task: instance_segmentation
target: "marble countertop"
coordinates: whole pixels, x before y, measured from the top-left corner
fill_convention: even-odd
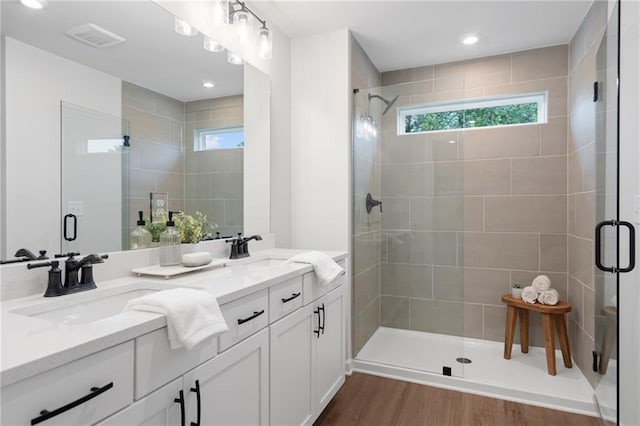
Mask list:
[[[132,289],[158,289],[180,287],[190,287],[205,290],[216,296],[219,304],[224,304],[287,279],[312,271],[311,265],[292,263],[269,267],[250,264],[263,259],[286,259],[305,250],[283,249],[270,249],[256,252],[249,258],[231,261],[223,267],[198,271],[174,277],[168,280],[157,277],[137,276],[133,273],[129,276],[105,282],[98,282],[98,289],[54,298],[43,298],[41,294],[3,302],[0,314],[2,338],[0,369],[0,384],[6,386],[37,374],[137,337],[166,326],[166,318],[162,315],[143,312],[127,312],[84,324],[65,324],[15,312],[38,308],[41,304],[54,305],[56,309],[74,305],[121,292],[123,286]],[[336,260],[346,258],[347,252],[326,252]]]

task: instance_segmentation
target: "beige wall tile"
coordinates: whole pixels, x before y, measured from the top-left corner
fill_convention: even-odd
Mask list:
[[[594,142],[596,138],[595,116],[596,112],[595,105],[590,99],[575,107],[574,110],[569,117],[568,138],[568,147],[569,153],[574,152],[589,144]]]
[[[575,195],[575,208],[574,215],[575,224],[573,230],[573,234],[577,236],[589,239],[593,239],[596,222],[596,192],[588,192],[586,193],[580,193]]]
[[[549,155],[567,155],[567,117],[556,117],[554,118],[550,118],[547,123],[540,125],[541,135],[541,149],[540,153],[542,156]]]
[[[435,195],[459,195],[463,194],[464,188],[464,164],[461,162],[455,161],[457,162],[446,162],[434,163],[433,168],[434,175],[433,179]]]
[[[583,302],[584,305],[583,310],[583,327],[589,336],[593,338],[595,335],[595,318],[596,314],[595,307],[595,291],[587,287],[584,287]]]
[[[567,272],[567,238],[566,234],[540,234],[540,269],[544,271]]]
[[[353,354],[355,357],[360,350],[377,329],[379,327],[380,319],[380,304],[378,298],[374,302],[370,303],[368,307],[360,314],[356,315],[354,323],[353,346]]]
[[[157,143],[146,143],[142,145],[141,150],[140,166],[144,169],[162,171],[176,173],[184,173],[184,159],[182,151],[180,148],[174,146]]]
[[[389,296],[381,296],[381,326],[388,327],[406,329],[410,329],[410,317],[409,319],[410,311],[410,299],[406,298],[393,297]]]
[[[156,93],[147,89],[123,80],[122,83],[122,100],[123,106],[135,108],[139,110],[154,113],[155,111]]]
[[[432,80],[434,77],[434,66],[421,66],[423,67],[418,67],[399,70],[386,72],[381,74],[383,86],[396,85],[394,84],[426,80]]]
[[[570,235],[568,238],[568,269],[570,274],[578,279],[588,286],[593,288],[594,263],[593,242],[590,240],[574,237]]]
[[[567,77],[557,77],[548,79],[514,83],[497,86],[487,87],[484,90],[484,96],[492,96],[514,94],[523,94],[548,91],[548,102],[547,109],[548,117],[554,117],[567,116]]]
[[[484,306],[484,339],[496,341],[504,341],[505,333],[506,308],[501,306]],[[519,341],[519,333],[516,333],[518,343]],[[512,347],[512,350],[519,350],[519,348]]]
[[[234,225],[239,226],[243,225],[243,218],[244,204],[242,198],[238,199],[224,200],[225,210],[225,214],[224,219],[226,225]],[[214,202],[218,200],[211,200]]]
[[[156,171],[156,183],[155,187],[157,191],[168,193],[170,198],[185,199],[184,191],[185,193],[184,183],[185,185],[184,176],[182,173],[171,173]]]
[[[384,164],[405,163],[422,163],[431,161],[432,155],[431,141],[427,133],[403,135],[398,135],[394,133],[388,133],[383,141],[385,152],[383,159]]]
[[[511,177],[512,187],[511,189],[513,194],[567,194],[567,164],[566,157],[562,156],[547,157],[518,159],[512,159],[512,168]]]
[[[538,266],[538,235],[530,234],[504,233],[485,233],[465,232],[463,240],[463,253],[465,265],[471,267],[481,267],[510,269],[537,270]]]
[[[434,267],[434,299],[441,299],[483,304],[500,304],[500,296],[510,291],[510,274],[508,270],[451,267]]]
[[[185,103],[164,95],[158,94],[156,96],[156,114],[162,117],[165,117],[177,121],[184,122],[185,118]]]
[[[388,232],[387,249],[387,254],[389,262],[396,263],[405,263],[427,265],[457,265],[457,236],[455,232],[432,232],[414,231],[412,232]]]
[[[460,336],[464,335],[464,304],[457,302],[441,301],[418,299],[412,299],[410,305],[411,329],[421,331]]]
[[[354,291],[353,296],[353,309],[355,314],[359,314],[373,301],[380,296],[380,283],[379,266],[373,266],[365,271],[355,275],[353,287]]]
[[[386,295],[420,298],[432,298],[433,293],[432,284],[432,266],[389,263],[381,263],[381,294]]]
[[[428,197],[424,198],[411,198],[411,229],[420,230],[454,231],[473,230],[482,230],[483,222],[483,206],[481,197]]]
[[[502,159],[504,160],[490,160],[468,161],[464,161],[464,195],[501,195],[510,193],[510,177],[511,169],[510,160]]]
[[[383,213],[381,216],[383,229],[411,229],[411,199],[407,197],[384,197],[380,200],[382,201]],[[379,211],[379,207],[373,208]]]
[[[157,116],[151,113],[145,112],[132,108],[123,106],[123,118],[129,122],[129,130],[130,136],[137,138],[166,144],[170,143],[171,137],[171,127],[170,120]]]
[[[462,134],[461,132],[449,132],[439,132],[431,133],[430,137],[432,149],[432,161],[454,161],[458,159],[458,147]]]
[[[540,125],[515,125],[496,128],[480,128],[467,130],[463,132],[461,151],[463,154],[463,159],[490,159],[516,157],[527,157],[538,156],[540,153]]]
[[[464,335],[465,337],[481,339],[483,338],[483,305],[466,303],[464,305]]]
[[[591,367],[592,363],[592,352],[594,349],[594,340],[581,328],[577,326],[576,331],[575,347],[572,354],[578,366],[587,380],[595,387],[601,377],[598,373],[594,372]]]
[[[385,165],[381,166],[382,180],[382,196],[425,196],[433,194],[433,164],[411,164],[409,165]]]
[[[221,149],[219,150],[195,151],[185,151],[185,157],[186,167],[189,172],[194,173],[217,172],[239,172],[243,170],[243,149]]]
[[[434,80],[434,93],[442,92],[463,91],[465,87],[465,82],[464,75],[452,75],[444,77]]]
[[[376,265],[379,261],[379,252],[380,240],[378,234],[373,232],[369,234],[359,235],[354,238],[354,273],[358,274]]]
[[[210,173],[211,197],[213,199],[243,199],[243,177],[242,173],[230,172],[228,173]]]
[[[209,173],[199,174],[192,174],[190,173],[185,175],[185,198],[190,200],[197,199],[203,200],[207,199],[211,199],[211,181]]]
[[[566,233],[566,223],[567,213],[566,196],[551,196],[495,196],[485,197],[485,231],[512,232],[531,232]]]
[[[148,201],[149,192],[156,190],[155,185],[155,170],[130,169],[129,172],[129,197],[136,198],[146,198]]]
[[[582,192],[584,187],[584,181],[582,171],[582,167],[579,160],[579,156],[577,152],[572,154],[568,155],[567,159],[567,163],[568,171],[567,169],[568,185],[568,193],[573,194],[578,192]]]
[[[465,87],[470,88],[482,87],[510,83],[511,81],[511,54],[509,54],[480,58],[465,62],[464,79],[464,83]]]
[[[567,44],[518,52],[512,54],[512,78],[514,82],[566,76],[568,75],[568,47]]]

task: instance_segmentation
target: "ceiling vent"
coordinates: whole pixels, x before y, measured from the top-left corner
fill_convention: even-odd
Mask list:
[[[89,23],[70,29],[64,33],[69,36],[96,48],[104,48],[113,46],[125,42],[126,39],[94,24]]]

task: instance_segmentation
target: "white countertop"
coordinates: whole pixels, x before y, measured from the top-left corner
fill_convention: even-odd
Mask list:
[[[73,305],[94,299],[99,294],[117,293],[119,288],[133,285],[137,288],[190,287],[206,290],[216,296],[220,305],[265,288],[292,277],[312,271],[311,265],[294,263],[268,268],[247,265],[252,262],[267,258],[286,259],[305,250],[281,249],[255,251],[250,258],[230,261],[228,266],[189,273],[166,280],[155,277],[138,277],[133,274],[123,278],[102,282],[96,272],[98,289],[54,298],[44,298],[41,294],[3,302],[0,315],[2,338],[0,369],[0,384],[5,386],[142,335],[167,325],[165,317],[157,314],[131,311],[85,324],[71,325],[16,313],[14,311],[44,303],[58,303],[60,307]],[[326,251],[328,255],[337,260],[345,258],[348,253]]]

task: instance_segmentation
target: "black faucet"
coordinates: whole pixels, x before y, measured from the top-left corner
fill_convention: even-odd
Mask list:
[[[252,240],[262,240],[262,237],[259,235],[254,235],[250,237],[242,237],[242,233],[238,233],[238,237],[230,240],[224,240],[228,243],[231,242],[232,244],[230,254],[230,259],[237,259],[247,257],[251,256],[248,251],[248,242]]]
[[[16,259],[0,260],[0,264],[8,264],[13,263],[26,262],[34,260],[47,260],[48,258],[46,255],[46,250],[39,250],[39,256],[37,257],[29,250],[24,248],[20,248],[15,254]]]
[[[30,269],[50,266],[48,284],[44,297],[59,296],[92,289],[96,289],[96,285],[93,276],[92,265],[96,263],[104,263],[103,259],[107,259],[109,255],[104,255],[90,254],[79,260],[74,257],[80,254],[72,252],[70,253],[55,255],[56,258],[68,257],[65,261],[65,276],[64,283],[62,283],[62,272],[59,268],[59,261],[53,261],[37,264],[28,264],[26,268]],[[80,282],[78,280],[78,271],[81,270]]]

